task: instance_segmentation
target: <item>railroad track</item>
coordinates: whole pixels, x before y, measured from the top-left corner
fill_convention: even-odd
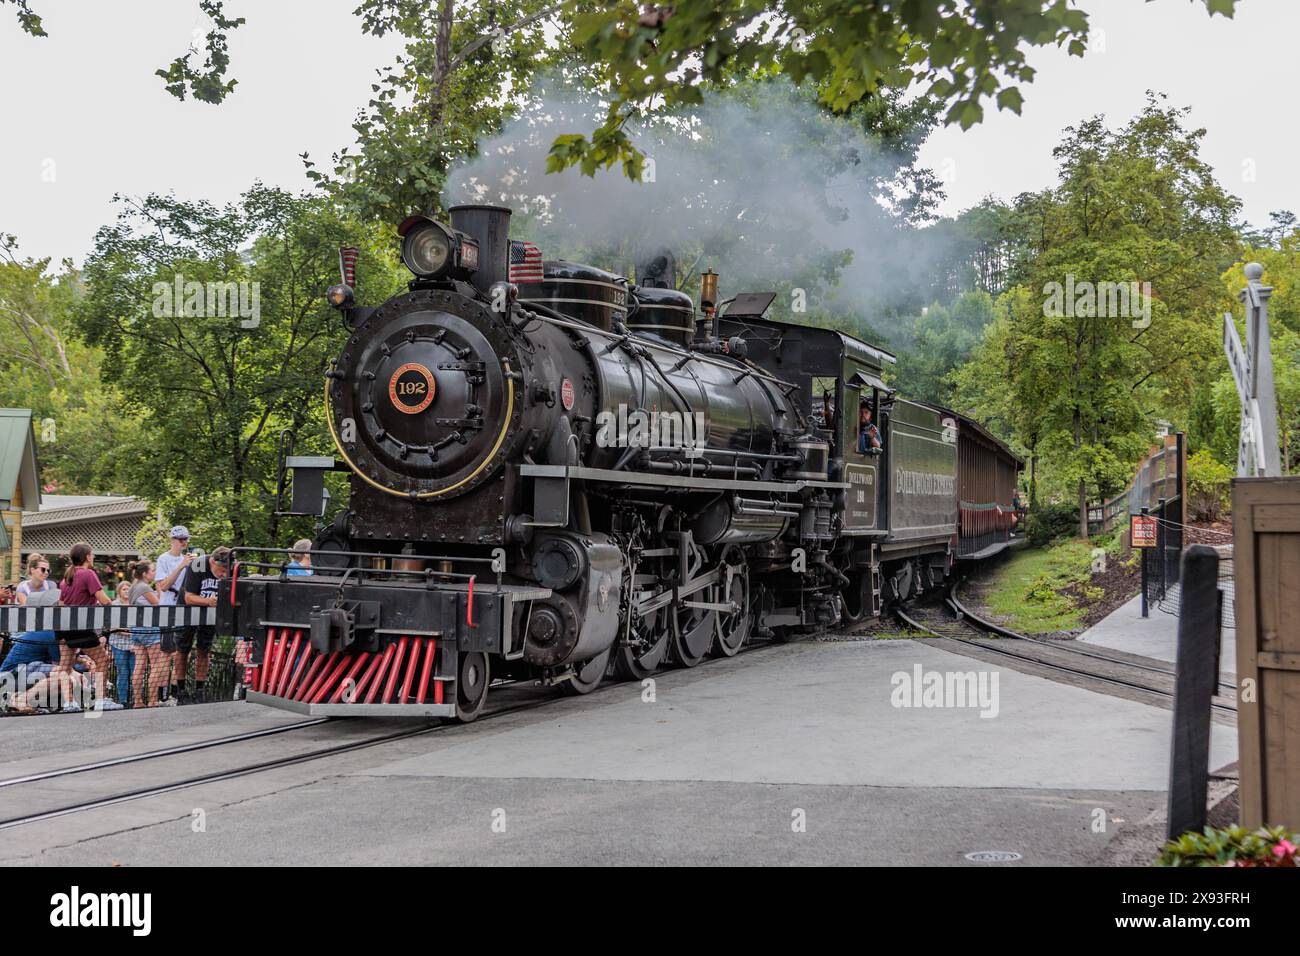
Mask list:
[[[1173,679],[1175,675],[1175,668],[1145,661],[1138,661],[1106,654],[1090,647],[1084,647],[1072,642],[1023,635],[974,614],[958,599],[958,592],[961,582],[954,582],[944,602],[959,618],[968,619],[979,629],[1011,639],[1028,641],[1078,656],[1091,658],[1142,671],[1160,674]],[[1217,680],[1218,688],[1235,694],[1236,686],[1231,682]]]
[[[1174,672],[1154,665],[1142,664],[1107,655],[1060,647],[1057,642],[1027,637],[972,613],[955,596],[955,584],[944,600],[944,607],[949,613],[934,607],[914,606],[906,610],[894,608],[895,616],[906,626],[934,637],[1026,662],[1058,673],[1069,674],[1088,681],[1140,692],[1171,704],[1175,695],[1172,687]],[[1125,670],[1153,673],[1169,679],[1167,685],[1134,679],[1134,675],[1121,673]],[[1237,714],[1236,705],[1223,700],[1212,700],[1213,713],[1225,716]],[[1062,658],[1073,658],[1076,662],[1080,657],[1106,661],[1103,670],[1085,668]],[[990,634],[1022,647],[1020,651],[987,639]],[[1235,691],[1233,685],[1220,681],[1220,687]],[[1028,653],[1028,645],[1040,650]],[[1053,652],[1061,653],[1053,659]]]
[[[338,718],[321,717],[299,722],[170,747],[91,762],[83,764],[4,779],[0,779],[0,789],[148,760],[198,751],[245,741],[299,730],[325,723]]]
[[[450,723],[437,723],[369,737],[223,770],[193,776],[167,783],[123,792],[0,820],[0,831],[11,829],[43,821],[170,793],[210,783],[214,783],[340,755],[388,743],[450,729],[458,725]],[[521,704],[486,713],[479,718],[480,722],[535,708],[553,702],[549,699]],[[134,756],[134,760],[150,759],[168,754],[156,752]],[[68,773],[83,772],[87,767],[65,768]]]
[[[539,699],[503,705],[487,710],[471,725],[462,725],[451,722],[437,722],[326,746],[311,750],[187,777],[158,785],[133,789],[28,813],[0,820],[0,831],[170,793],[345,754],[406,739],[472,726],[503,717],[547,706],[571,698],[551,693]],[[0,790],[64,777],[195,752],[300,730],[327,723],[353,723],[348,718],[322,717],[290,724],[91,762],[0,780]],[[732,658],[720,658],[703,662],[700,667],[722,662],[773,645],[769,640],[747,644]],[[586,696],[608,692],[623,682],[610,681]],[[504,684],[498,690],[521,685]]]

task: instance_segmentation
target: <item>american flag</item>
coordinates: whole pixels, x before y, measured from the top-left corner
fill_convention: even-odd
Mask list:
[[[539,283],[543,281],[542,255],[540,249],[532,243],[520,241],[510,241],[509,281],[516,284],[531,283]]]

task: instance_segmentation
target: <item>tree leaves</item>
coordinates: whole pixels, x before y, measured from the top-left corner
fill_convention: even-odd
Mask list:
[[[342,220],[325,201],[255,185],[236,202],[225,206],[155,195],[123,200],[119,222],[101,229],[84,271],[88,293],[73,317],[84,340],[105,351],[104,378],[125,396],[130,416],[148,430],[150,451],[124,463],[131,490],[225,544],[264,538],[269,523],[270,495],[275,476],[274,437],[283,427],[299,431],[299,448],[327,449],[319,399],[324,369],[345,333],[322,294],[337,278],[338,247],[361,246],[357,292],[359,301],[382,301],[401,288],[401,276],[388,230]],[[258,302],[258,322],[251,324],[211,297],[229,283],[246,289]]]
[[[504,0],[492,3],[456,4],[451,23],[441,16],[442,4],[408,0],[365,0],[357,10],[365,32],[379,36],[396,32],[408,40],[394,67],[381,71],[371,89],[374,95],[352,125],[357,145],[338,152],[320,169],[308,159],[308,177],[351,214],[361,218],[395,223],[414,211],[439,211],[448,171],[459,161],[474,154],[477,142],[500,129],[503,122],[533,97],[532,84],[539,71],[560,64],[568,55],[564,36],[555,37],[547,31],[565,5],[544,0]],[[584,160],[581,142],[562,149],[566,165]]]
[[[1151,95],[1145,108],[1121,129],[1110,129],[1097,117],[1068,128],[1054,153],[1060,168],[1060,187],[1016,201],[1033,254],[1020,276],[1024,284],[1001,297],[1007,320],[990,324],[987,341],[958,376],[960,401],[973,407],[997,408],[1022,446],[1035,448],[1045,465],[1050,492],[1076,491],[1080,482],[1095,499],[1115,493],[1130,479],[1132,464],[1151,442],[1157,417],[1186,429],[1194,394],[1219,349],[1215,318],[1225,302],[1219,276],[1235,256],[1238,201],[1220,187],[1198,150],[1204,131],[1184,128],[1187,110],[1165,107],[1162,97]]]
[[[165,91],[181,100],[185,99],[187,90],[196,100],[218,105],[232,92],[237,83],[236,79],[224,80],[231,63],[227,48],[229,31],[236,29],[247,21],[243,17],[232,19],[224,15],[224,0],[200,0],[200,10],[214,22],[212,28],[207,34],[205,40],[206,59],[201,67],[192,66],[191,60],[198,52],[192,48],[174,60],[167,68],[156,70],[155,74],[163,79]]]
[[[556,150],[553,161],[592,170],[628,159],[636,149],[608,135],[634,111],[648,109],[672,111],[702,86],[720,86],[775,66],[798,82],[815,83],[824,104],[835,111],[845,111],[887,89],[918,91],[947,105],[946,121],[968,128],[984,119],[983,100],[995,96],[999,107],[1020,113],[1022,98],[1016,87],[1002,85],[1005,76],[1028,84],[1035,74],[1024,60],[1033,47],[1063,44],[1072,55],[1084,55],[1088,34],[1088,17],[1066,0],[986,0],[977,4],[956,0],[785,0],[777,4],[753,0],[682,0],[649,16],[632,0],[590,7],[572,4],[573,36],[585,60],[602,66],[614,94],[610,117],[578,147]],[[1231,14],[1234,0],[1204,0],[1211,13]]]
[[[30,35],[36,37],[44,37],[49,36],[43,28],[41,17],[32,11],[27,0],[0,0],[0,3],[14,3],[17,7],[17,18],[21,29]]]

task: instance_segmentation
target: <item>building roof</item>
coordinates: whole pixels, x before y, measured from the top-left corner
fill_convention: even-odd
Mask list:
[[[45,495],[41,512],[27,517],[24,521],[25,532],[35,529],[112,518],[125,518],[148,514],[148,504],[133,496],[79,496]]]
[[[39,552],[48,555],[65,554],[72,545],[79,541],[89,542],[97,556],[138,557],[137,535],[148,517],[148,506],[144,501],[130,496],[68,496],[46,495],[42,511],[25,517],[23,527],[22,550],[24,554]]]
[[[14,493],[21,490],[22,510],[33,512],[39,511],[41,502],[39,468],[32,424],[32,413],[30,409],[0,408],[0,501],[11,501],[20,495]]]

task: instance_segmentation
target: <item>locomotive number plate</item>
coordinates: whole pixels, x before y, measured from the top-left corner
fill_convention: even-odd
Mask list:
[[[407,414],[416,414],[427,408],[433,400],[436,388],[435,379],[428,368],[418,363],[407,363],[398,368],[391,376],[388,389],[390,401],[397,410]]]

